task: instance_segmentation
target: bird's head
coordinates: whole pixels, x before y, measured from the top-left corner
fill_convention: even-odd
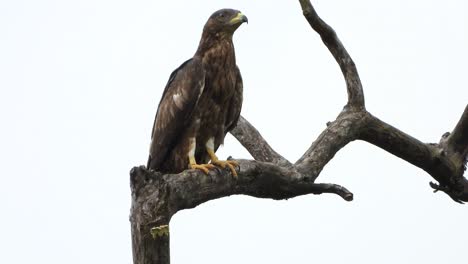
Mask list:
[[[204,30],[206,33],[213,34],[220,36],[232,36],[236,29],[243,23],[248,21],[247,17],[237,10],[231,9],[222,9],[213,13],[208,20],[205,25]]]

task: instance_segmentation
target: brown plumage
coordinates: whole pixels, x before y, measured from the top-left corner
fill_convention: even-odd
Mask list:
[[[148,168],[167,173],[178,173],[189,168],[197,168],[207,173],[214,165],[199,164],[211,162],[222,167],[229,166],[233,174],[237,175],[234,169],[235,161],[219,161],[214,153],[223,142],[225,136],[237,123],[240,114],[242,102],[242,78],[236,63],[234,48],[232,40],[233,33],[243,22],[247,22],[247,18],[238,11],[230,9],[222,9],[211,15],[204,27],[201,39],[197,50],[194,56],[185,62],[171,74],[161,99],[154,123],[148,164]]]

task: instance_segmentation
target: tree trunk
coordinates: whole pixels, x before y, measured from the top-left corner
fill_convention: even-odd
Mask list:
[[[152,174],[143,167],[135,167],[130,171],[131,179],[132,202],[131,209],[131,217],[130,215],[132,240],[133,256],[134,263],[143,264],[170,264],[169,238],[170,238],[167,225],[167,232],[158,232],[158,227],[165,227],[169,222],[170,218],[168,214],[167,189],[164,185],[157,184],[158,180],[159,174]]]

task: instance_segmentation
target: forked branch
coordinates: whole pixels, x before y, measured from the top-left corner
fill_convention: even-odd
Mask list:
[[[228,170],[211,171],[208,176],[197,170],[187,170],[179,174],[161,174],[142,167],[135,167],[131,173],[132,204],[131,215],[134,264],[169,264],[169,235],[153,236],[151,230],[165,228],[172,216],[180,210],[192,208],[207,201],[235,194],[242,194],[262,198],[285,199],[307,194],[315,194],[330,193],[335,194],[347,201],[353,200],[353,194],[340,185],[333,184],[315,183],[323,168],[339,150],[354,140],[363,140],[381,148],[422,169],[432,176],[438,183],[430,183],[433,188],[447,193],[452,199],[460,203],[468,201],[468,182],[464,176],[468,150],[468,105],[453,132],[445,134],[439,143],[425,144],[375,117],[366,111],[362,85],[355,64],[332,28],[322,20],[308,0],[299,0],[304,16],[314,30],[319,33],[323,41],[339,65],[345,79],[348,95],[348,102],[335,121],[329,123],[325,129],[311,145],[298,161],[292,164],[275,151],[271,147],[255,128],[248,121],[241,117],[235,129],[231,132],[256,160],[239,160],[238,178],[234,178]]]

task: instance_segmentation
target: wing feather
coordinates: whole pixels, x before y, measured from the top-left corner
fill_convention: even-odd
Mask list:
[[[152,135],[152,139],[150,147],[150,154],[147,167],[156,170],[161,166],[169,152],[175,145],[180,140],[181,134],[190,123],[190,117],[197,104],[204,87],[205,73],[201,61],[194,59],[189,59],[180,66],[171,74],[160,101],[153,126]]]
[[[225,134],[226,134],[230,131],[236,126],[240,116],[242,106],[243,98],[243,81],[238,67],[236,67],[237,72],[236,76],[236,80],[235,91],[233,97],[230,102],[229,109],[227,112],[227,115],[225,119]]]

